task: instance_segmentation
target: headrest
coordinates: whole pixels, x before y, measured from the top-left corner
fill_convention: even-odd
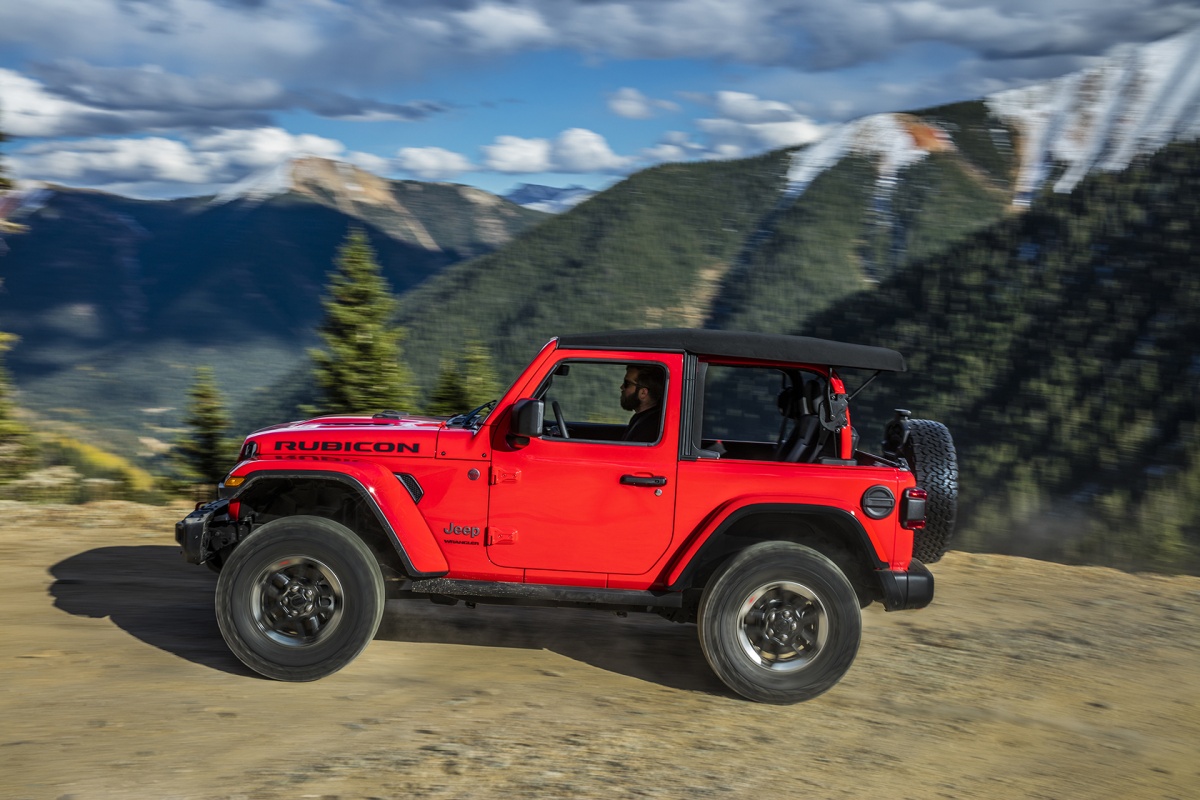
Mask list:
[[[777,397],[777,403],[781,414],[785,417],[792,419],[796,419],[811,413],[811,406],[806,398],[804,390],[793,385],[786,387],[780,391]]]

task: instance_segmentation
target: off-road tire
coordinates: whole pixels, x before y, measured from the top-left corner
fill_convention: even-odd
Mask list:
[[[283,681],[312,681],[342,669],[360,653],[376,634],[384,607],[384,583],[378,563],[368,547],[349,528],[327,519],[313,516],[295,516],[274,520],[257,529],[234,549],[220,571],[216,589],[216,615],[222,634],[233,653],[249,668],[265,676]]]
[[[917,486],[928,493],[925,528],[914,531],[913,556],[925,563],[937,562],[948,549],[955,528],[957,512],[958,476],[956,452],[950,432],[946,426],[936,421],[916,419],[910,421],[908,438],[903,451],[913,471]]]
[[[789,542],[767,542],[753,545],[730,559],[713,577],[704,589],[698,616],[699,639],[703,653],[714,673],[731,689],[749,700],[786,705],[814,698],[834,686],[850,668],[859,647],[862,627],[860,605],[850,582],[830,559],[812,548]]]

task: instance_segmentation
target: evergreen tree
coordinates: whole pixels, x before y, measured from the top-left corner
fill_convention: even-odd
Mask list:
[[[14,419],[14,408],[10,398],[11,388],[9,376],[3,365],[3,356],[17,340],[16,336],[0,331],[0,482],[10,480],[28,470],[32,463],[34,453],[27,429]],[[8,189],[12,186],[5,174],[3,161],[0,159],[0,190]],[[0,129],[0,144],[8,138]]]
[[[6,172],[2,158],[0,158],[0,190],[10,189],[12,185],[11,182],[6,176]],[[2,144],[9,139],[8,137],[1,128],[0,131],[0,144]]]
[[[177,444],[174,455],[188,476],[207,483],[217,484],[231,468],[233,458],[232,447],[225,435],[231,425],[216,385],[213,368],[206,366],[196,368],[195,380],[189,391],[190,402],[184,422],[190,431]]]
[[[463,382],[467,406],[472,408],[499,397],[501,390],[494,365],[494,358],[484,343],[477,340],[471,340],[466,343],[463,361],[464,378]]]
[[[392,323],[397,304],[381,271],[364,231],[355,229],[349,234],[340,250],[323,304],[326,316],[317,330],[326,348],[309,351],[314,363],[314,380],[321,394],[318,410],[323,413],[369,414],[389,409],[412,410],[416,399],[408,369],[401,361],[404,331]]]
[[[437,383],[429,399],[426,412],[432,415],[453,415],[469,410],[470,402],[467,395],[467,390],[461,373],[456,362],[449,358],[444,358],[441,363]]]
[[[21,475],[33,465],[34,452],[28,430],[14,418],[14,408],[10,398],[11,387],[7,372],[3,366],[3,355],[18,338],[14,335],[0,332],[0,482],[5,482]]]

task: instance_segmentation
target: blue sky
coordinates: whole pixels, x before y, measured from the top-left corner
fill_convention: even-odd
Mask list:
[[[912,109],[970,98],[1071,72],[1123,47],[1149,42],[1200,24],[1200,0],[1014,0],[1002,3],[944,0],[413,0],[0,0],[0,127],[14,137],[2,149],[9,169],[18,179],[50,181],[144,197],[205,195],[296,155],[313,154],[347,160],[388,177],[454,181],[501,193],[522,182],[601,188],[638,169],[668,161],[739,157],[812,141],[831,124],[874,113]]]

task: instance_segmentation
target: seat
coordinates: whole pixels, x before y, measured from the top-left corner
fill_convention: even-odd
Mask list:
[[[786,419],[794,420],[794,425],[790,433],[783,437],[776,449],[775,460],[796,463],[813,461],[818,453],[822,438],[820,434],[822,430],[819,417],[816,412],[821,392],[820,382],[816,380],[809,380],[800,387],[794,385],[787,387],[780,392],[778,399],[780,410]]]

